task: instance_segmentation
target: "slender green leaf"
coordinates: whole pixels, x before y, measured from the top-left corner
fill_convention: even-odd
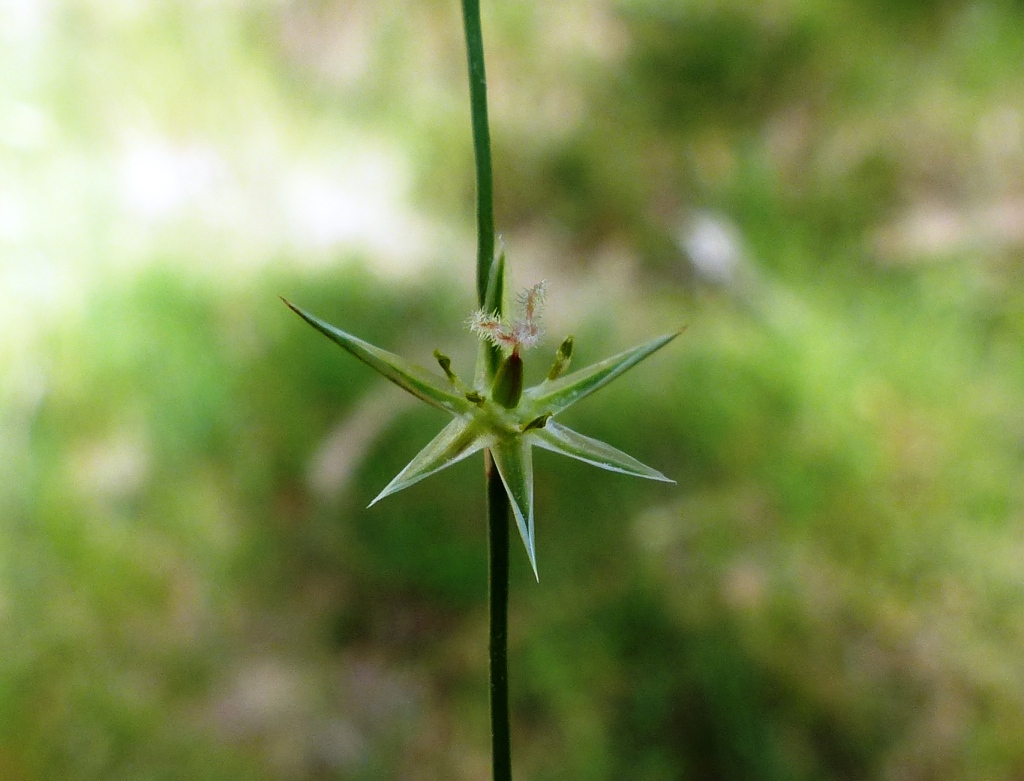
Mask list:
[[[432,405],[456,414],[465,412],[470,406],[464,395],[443,378],[394,354],[374,346],[327,323],[285,300],[286,304],[308,323],[360,360],[411,394]]]
[[[387,496],[403,489],[487,447],[488,439],[471,420],[459,417],[452,421],[429,443],[412,460],[383,490],[368,506],[371,506]]]
[[[599,389],[674,339],[680,332],[668,334],[618,354],[598,363],[577,371],[553,381],[546,381],[524,392],[524,405],[529,404],[531,409],[538,414],[548,412],[555,414]]]
[[[535,577],[539,580],[534,547],[533,486],[532,450],[529,441],[524,437],[510,437],[496,440],[490,447],[491,453],[511,503],[521,537],[524,543]]]
[[[645,465],[627,454],[601,441],[580,434],[551,420],[543,428],[531,429],[528,435],[536,446],[577,459],[604,469],[638,477],[668,482],[675,482],[658,471]]]

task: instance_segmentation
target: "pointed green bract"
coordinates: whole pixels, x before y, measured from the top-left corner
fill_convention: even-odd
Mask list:
[[[317,318],[285,300],[286,304],[308,323],[360,360],[367,364],[388,379],[413,395],[432,405],[453,413],[464,413],[471,405],[462,394],[443,378],[396,355],[355,337]]]
[[[668,334],[613,356],[589,367],[577,371],[553,381],[546,381],[524,393],[524,404],[528,404],[533,411],[557,413],[596,391],[674,339],[680,332]]]
[[[544,427],[530,431],[530,436],[536,446],[582,461],[607,470],[644,478],[667,482],[675,482],[658,471],[604,442],[588,437],[561,425],[550,419]]]
[[[481,310],[488,314],[502,315],[504,306],[504,290],[506,263],[504,247],[501,246],[491,265],[489,272],[487,286]],[[474,375],[474,382],[478,391],[489,387],[503,359],[502,351],[494,345],[481,341],[478,350],[478,357]]]
[[[524,437],[510,437],[497,439],[490,447],[492,456],[512,505],[518,528],[536,578],[539,580],[534,545],[533,490],[534,483],[533,478],[531,443]]]
[[[412,460],[383,490],[368,506],[371,506],[385,497],[412,485],[429,476],[481,450],[488,445],[489,440],[472,420],[460,417],[452,421],[425,447]]]

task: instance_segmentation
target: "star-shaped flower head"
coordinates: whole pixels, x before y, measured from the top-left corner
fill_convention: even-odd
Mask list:
[[[482,339],[473,384],[468,386],[452,371],[450,358],[435,350],[443,377],[332,326],[286,301],[287,305],[316,329],[397,385],[422,400],[451,414],[454,419],[392,480],[370,504],[411,485],[487,447],[502,479],[535,576],[537,572],[534,531],[532,447],[536,446],[613,471],[665,482],[675,482],[612,446],[576,432],[556,422],[555,417],[571,405],[593,393],[674,339],[681,331],[665,335],[567,375],[574,342],[570,335],[561,345],[545,381],[524,391],[522,353],[536,345],[543,334],[538,323],[546,289],[542,282],[519,296],[520,316],[510,322],[501,316],[506,261],[503,253],[492,263],[484,306],[470,317],[469,328]]]

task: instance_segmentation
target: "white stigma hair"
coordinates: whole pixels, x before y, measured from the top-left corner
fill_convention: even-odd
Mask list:
[[[483,310],[478,310],[471,315],[469,322],[470,330],[481,338],[500,348],[507,353],[530,349],[538,344],[543,333],[539,325],[540,315],[545,299],[547,285],[546,281],[542,281],[516,296],[521,310],[521,316],[510,322],[499,318],[496,312],[488,313]]]

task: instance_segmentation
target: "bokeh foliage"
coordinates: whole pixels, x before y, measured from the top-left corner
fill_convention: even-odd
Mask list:
[[[662,469],[678,486],[650,485],[538,454],[538,586],[523,556],[513,556],[511,651],[515,766],[522,779],[1014,779],[1024,773],[1024,248],[1020,183],[1024,178],[1024,7],[1009,0],[950,2],[567,0],[559,3],[485,3],[499,220],[522,283],[551,279],[550,350],[571,329],[581,364],[686,322],[687,334],[629,378],[573,409],[566,421]],[[487,777],[485,552],[482,475],[476,458],[365,511],[364,506],[438,427],[434,410],[406,408],[366,370],[288,313],[279,294],[373,342],[426,362],[438,346],[468,372],[474,347],[462,323],[472,307],[472,163],[458,4],[438,0],[114,3],[69,0],[4,7],[0,84],[0,564],[0,777],[15,779],[477,779]]]

